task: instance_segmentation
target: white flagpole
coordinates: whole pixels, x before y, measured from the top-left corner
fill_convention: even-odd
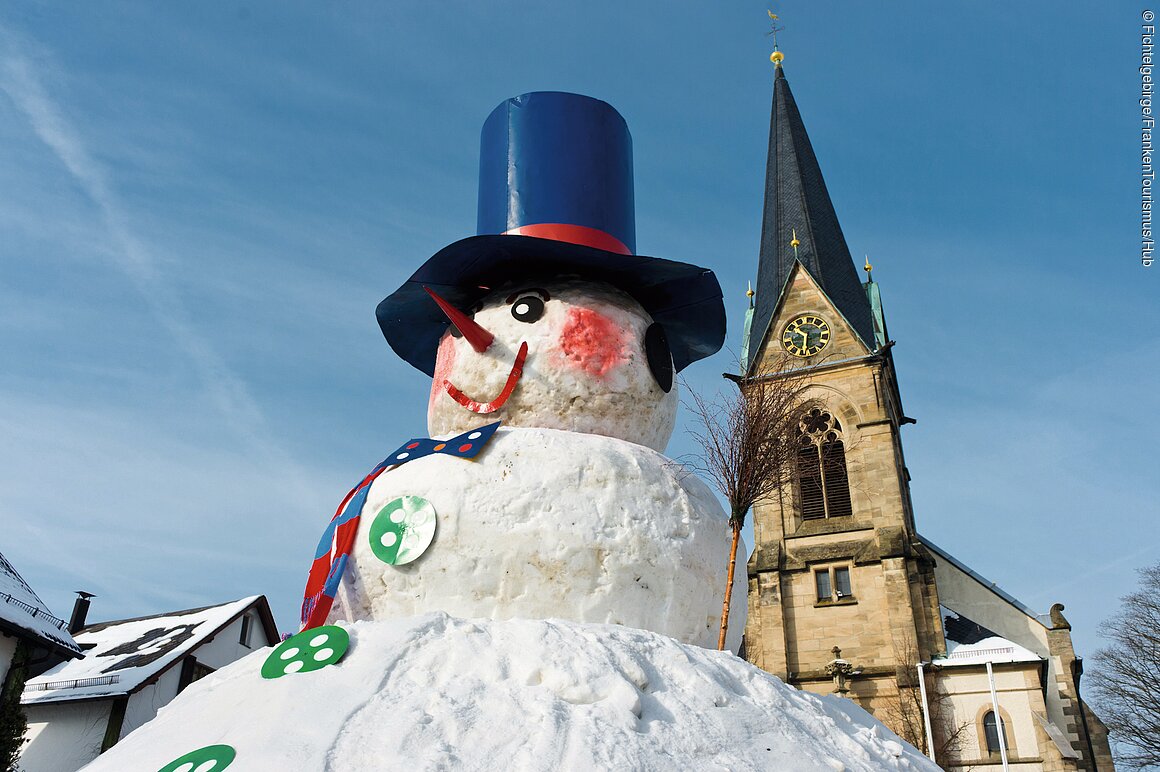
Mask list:
[[[918,675],[926,736],[927,754],[932,761],[935,761],[935,754],[933,746],[933,737],[929,712],[927,695],[924,678],[923,663],[919,662],[917,666]]]
[[[995,717],[1002,764],[1002,768],[1005,772],[1009,769],[1004,727],[997,699],[996,687],[991,660],[987,660],[986,666],[989,682],[993,710]]]

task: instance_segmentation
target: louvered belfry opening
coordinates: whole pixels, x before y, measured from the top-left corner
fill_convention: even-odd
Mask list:
[[[803,421],[800,428],[797,464],[801,513],[804,520],[849,516],[852,511],[841,426],[840,422],[829,413],[820,409],[813,409]]]

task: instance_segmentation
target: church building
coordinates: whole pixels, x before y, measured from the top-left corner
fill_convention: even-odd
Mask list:
[[[864,281],[853,261],[777,53],[759,266],[743,347],[744,379],[777,379],[805,368],[809,394],[818,404],[801,423],[794,481],[753,509],[755,547],[748,564],[748,617],[744,650],[748,660],[800,689],[821,693],[839,692],[854,700],[948,770],[1113,770],[1105,728],[1080,699],[1082,663],[1073,650],[1070,629],[1059,604],[1039,615],[918,533],[900,430],[913,420],[905,414],[880,294],[867,261]]]

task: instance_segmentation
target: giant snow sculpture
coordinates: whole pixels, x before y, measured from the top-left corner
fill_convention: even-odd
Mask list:
[[[798,692],[715,645],[730,536],[726,515],[708,489],[661,454],[671,434],[677,403],[675,372],[719,349],[725,332],[720,287],[710,270],[635,254],[631,143],[625,121],[608,104],[575,94],[533,92],[504,102],[485,122],[481,151],[479,235],[453,243],[431,258],[377,308],[379,324],[394,351],[432,378],[427,437],[407,439],[349,493],[323,533],[310,568],[299,634],[194,683],[182,696],[87,769],[217,772],[224,770],[669,770],[673,769],[932,770],[936,767],[850,701]],[[729,646],[738,645],[746,606],[735,603]]]

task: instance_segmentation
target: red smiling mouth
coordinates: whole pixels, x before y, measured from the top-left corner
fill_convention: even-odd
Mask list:
[[[443,386],[450,397],[463,407],[475,413],[486,414],[497,411],[504,405],[511,395],[522,373],[528,350],[528,345],[525,340],[521,345],[503,388],[498,396],[490,402],[481,403],[469,398],[448,380],[444,381]]]

